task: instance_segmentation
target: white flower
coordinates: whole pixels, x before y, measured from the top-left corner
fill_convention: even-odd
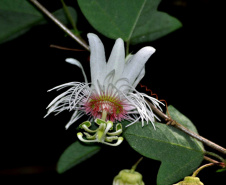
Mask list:
[[[149,100],[154,106],[160,109],[159,102],[158,100],[143,93],[140,93],[135,89],[138,84],[145,74],[145,64],[151,55],[155,52],[155,48],[147,46],[141,49],[134,55],[130,55],[125,58],[125,54],[124,43],[122,39],[118,39],[117,38],[107,63],[105,57],[105,52],[103,44],[96,34],[89,33],[88,36],[91,54],[90,59],[91,79],[91,83],[88,83],[85,73],[80,62],[72,58],[66,59],[67,62],[76,65],[82,69],[85,81],[86,82],[70,82],[56,87],[50,90],[50,91],[54,89],[59,90],[67,87],[70,88],[58,96],[51,102],[47,108],[49,109],[47,115],[53,112],[59,113],[65,110],[74,111],[74,112],[69,122],[66,124],[66,129],[84,115],[88,115],[90,121],[100,118],[106,121],[119,122],[123,120],[127,120],[131,123],[126,126],[134,124],[140,119],[143,127],[145,121],[150,122],[154,125],[154,121],[156,117],[151,108],[148,104],[145,99]]]

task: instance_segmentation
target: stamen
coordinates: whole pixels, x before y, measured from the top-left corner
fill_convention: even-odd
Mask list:
[[[105,141],[110,142],[112,142],[114,140],[118,140],[118,136],[109,136],[111,137],[107,137],[106,136]]]
[[[107,126],[105,130],[104,135],[106,138],[106,135],[111,128],[112,128],[113,124],[113,122],[109,121],[107,122]]]
[[[80,132],[76,134],[78,135],[77,136],[80,141],[85,142],[97,142],[97,140],[87,140],[83,139],[82,135],[83,136],[84,135]]]
[[[119,135],[122,133],[122,129],[119,130],[115,131],[117,132],[109,132],[106,134],[112,136]]]
[[[113,144],[112,143],[104,142],[104,144],[112,146],[117,146],[121,144],[124,139],[123,137],[119,137],[117,142]]]
[[[122,132],[122,126],[119,122],[116,126],[116,131],[114,132],[108,132],[107,135],[113,136],[120,135]]]
[[[83,134],[81,132],[77,133],[78,139],[83,142],[98,142],[106,144],[115,140],[117,140],[117,142],[113,144],[109,144],[112,146],[116,146],[118,145],[122,142],[123,138],[122,137],[118,137],[122,132],[122,126],[119,122],[116,126],[116,131],[114,132],[109,132],[112,128],[113,130],[113,122],[111,121],[107,121],[107,122],[102,119],[96,119],[95,121],[99,126],[99,128],[95,130],[92,130],[88,128],[91,126],[91,122],[87,121],[83,122],[79,127],[85,130],[84,134],[86,135],[86,139],[82,138]],[[92,135],[88,134],[90,133],[95,133]],[[109,135],[111,136],[106,136]]]
[[[83,133],[85,134],[87,139],[90,140],[96,140],[96,134],[92,135],[89,134],[85,132]]]
[[[90,130],[86,125],[82,125],[82,128],[86,131],[92,133],[94,133],[98,130]]]

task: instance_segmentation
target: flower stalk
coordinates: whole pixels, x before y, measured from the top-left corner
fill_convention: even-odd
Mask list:
[[[135,171],[139,163],[142,161],[143,157],[141,157],[132,167],[130,171],[133,172]]]
[[[209,163],[207,164],[206,164],[200,167],[193,173],[192,177],[196,177],[200,171],[207,167],[209,167],[214,165],[217,163]]]

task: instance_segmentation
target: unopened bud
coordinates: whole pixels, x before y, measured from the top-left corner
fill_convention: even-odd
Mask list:
[[[198,177],[186,176],[188,177],[185,177],[183,181],[181,181],[176,184],[173,185],[204,185],[200,180]]]
[[[142,175],[138,172],[132,170],[124,169],[125,170],[121,170],[118,175],[114,178],[113,185],[144,185],[144,182],[142,180]]]

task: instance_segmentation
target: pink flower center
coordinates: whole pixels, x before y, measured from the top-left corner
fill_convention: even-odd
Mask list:
[[[120,121],[125,118],[125,114],[128,112],[124,109],[124,107],[126,104],[121,100],[117,97],[113,96],[105,95],[92,94],[89,99],[85,104],[85,109],[86,113],[91,115],[95,118],[101,118],[102,116],[102,112],[105,111],[107,112],[107,116],[106,119],[114,122],[115,121],[117,120]]]

